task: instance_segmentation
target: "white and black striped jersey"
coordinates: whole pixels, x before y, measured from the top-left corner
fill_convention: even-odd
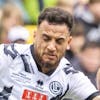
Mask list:
[[[83,75],[84,74],[75,70],[74,70],[70,63],[64,58],[62,58],[56,70],[48,74],[45,74],[40,71],[39,70],[37,65],[35,62],[31,49],[32,49],[32,45],[28,45],[14,44],[6,45],[2,44],[1,46],[0,44],[0,100],[61,100],[61,99],[65,94],[66,96],[66,98],[71,98],[74,100],[92,100],[93,97],[99,94],[98,92],[88,79],[87,77]]]

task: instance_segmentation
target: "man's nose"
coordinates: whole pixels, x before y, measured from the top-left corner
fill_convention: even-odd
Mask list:
[[[54,51],[56,50],[56,45],[55,41],[53,41],[49,43],[47,47],[49,49],[47,50]]]

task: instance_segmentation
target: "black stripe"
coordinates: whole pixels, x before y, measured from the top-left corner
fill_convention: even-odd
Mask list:
[[[66,66],[70,66],[63,69],[66,74],[72,73],[73,74],[78,73],[78,71],[73,68],[71,64],[66,64]]]
[[[99,91],[97,92],[96,92],[91,95],[86,99],[84,100],[93,100],[93,98],[100,95],[100,91]]]
[[[32,56],[35,61],[36,64],[39,71],[42,72],[42,70],[36,59],[36,56],[34,52],[34,45],[31,45],[30,48]]]
[[[25,71],[30,73],[34,73],[34,70],[29,60],[30,59],[26,57],[28,57],[28,55],[20,55],[22,59],[24,65]]]
[[[4,52],[6,55],[10,55],[13,59],[16,57],[18,52],[14,49],[14,44],[10,44],[12,45],[4,45]],[[11,47],[13,51],[13,52],[8,49],[9,46],[11,46]]]
[[[16,57],[18,53],[14,47],[14,44],[11,45],[12,49],[16,55]]]
[[[51,100],[61,100],[61,97],[62,93],[58,95],[57,96],[50,99]]]
[[[9,97],[11,93],[13,86],[9,87],[4,87],[3,91],[1,92],[0,93],[0,100],[8,100]]]
[[[24,64],[25,70],[27,72],[31,73],[28,62],[26,58],[25,59],[25,55],[21,55],[22,60]]]
[[[65,93],[60,97],[63,98],[68,91],[69,89],[69,83],[67,86],[67,91],[66,89]],[[62,99],[64,100],[64,99],[67,100],[67,98]],[[69,98],[68,100],[70,100]]]

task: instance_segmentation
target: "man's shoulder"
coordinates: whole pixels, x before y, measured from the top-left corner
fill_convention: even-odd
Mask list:
[[[13,47],[20,48],[26,48],[30,46],[30,44],[22,44],[13,43],[9,44],[0,44],[0,48],[9,47],[9,48],[13,46]]]
[[[28,50],[30,50],[30,44],[14,44],[14,48],[20,53],[23,53],[27,51]]]
[[[73,73],[78,73],[78,71],[74,69],[74,68],[70,62],[65,58],[62,58],[61,62],[59,63],[64,66],[62,68],[62,69],[66,74],[66,75],[70,73],[75,74]]]
[[[19,54],[20,56],[20,54],[24,54],[28,52],[29,50],[30,52],[30,45],[26,44],[22,45],[24,44],[1,44],[0,47],[0,51],[2,55],[8,55],[6,56],[10,55],[13,59]]]

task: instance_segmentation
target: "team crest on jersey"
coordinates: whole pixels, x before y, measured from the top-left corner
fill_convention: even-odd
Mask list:
[[[63,89],[61,84],[59,82],[55,81],[54,81],[49,84],[49,88],[52,93],[57,95],[61,94]]]

